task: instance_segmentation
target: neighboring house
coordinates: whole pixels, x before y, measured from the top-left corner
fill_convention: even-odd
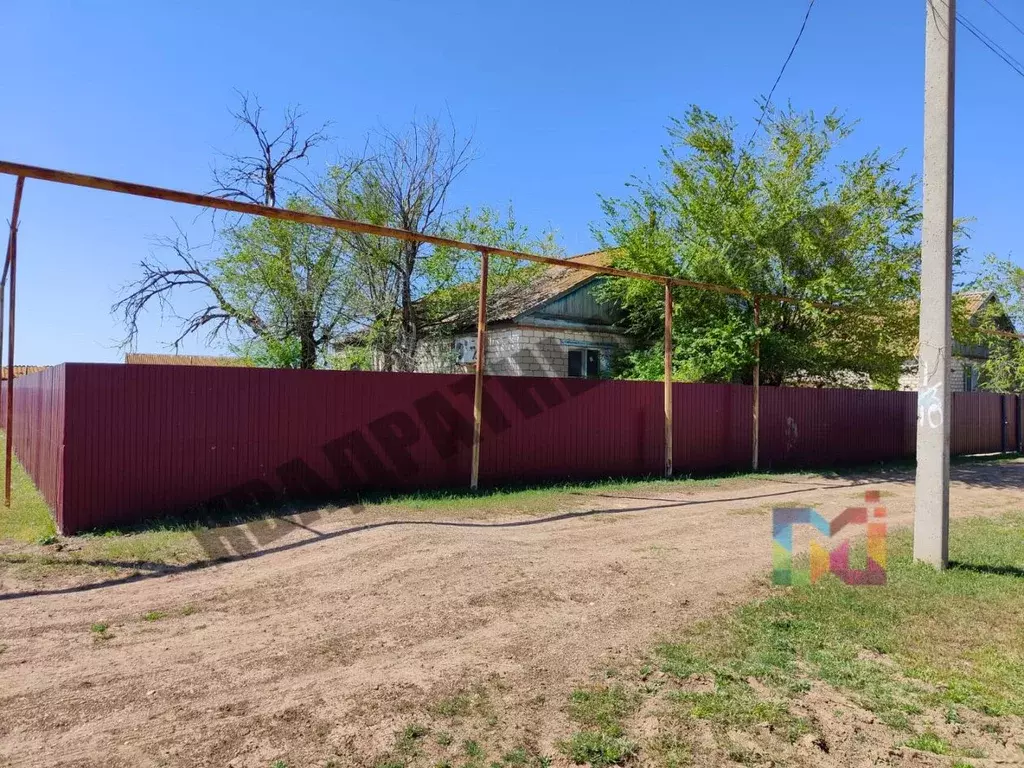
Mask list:
[[[629,339],[617,324],[619,316],[613,307],[601,301],[596,290],[605,277],[600,274],[572,268],[551,266],[547,268],[526,285],[518,284],[496,289],[488,297],[486,370],[487,374],[506,375],[597,378],[609,374],[613,355],[630,347]],[[445,329],[445,338],[425,339],[419,347],[417,370],[423,372],[466,372],[476,369],[476,304],[472,306],[441,319],[435,324]],[[609,266],[612,258],[607,252],[594,252],[573,257],[570,261]]]
[[[250,363],[239,357],[224,356],[183,355],[147,353],[126,353],[124,364],[176,365],[230,367],[248,367]]]
[[[951,392],[971,392],[979,389],[981,381],[981,371],[989,356],[989,348],[984,345],[968,345],[954,341],[953,350],[953,360],[950,370],[949,387]],[[969,320],[973,325],[979,321],[984,310],[998,304],[998,299],[992,291],[968,291],[957,294],[959,298],[963,299]],[[917,391],[919,384],[917,359],[907,361],[899,382],[899,391]],[[999,324],[1002,330],[1016,331],[1006,316]]]

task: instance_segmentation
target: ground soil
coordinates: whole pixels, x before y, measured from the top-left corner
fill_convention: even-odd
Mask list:
[[[763,588],[770,563],[770,507],[813,504],[828,518],[861,500],[865,489],[881,490],[891,524],[910,524],[914,481],[907,469],[869,474],[800,475],[728,480],[711,487],[648,486],[638,491],[590,492],[547,517],[431,521],[422,514],[410,523],[378,526],[366,510],[342,509],[249,533],[250,557],[208,568],[122,582],[104,572],[105,584],[0,582],[0,766],[269,766],[279,758],[289,766],[372,765],[394,745],[395,732],[411,724],[451,716],[453,733],[467,738],[442,703],[469,692],[487,717],[463,723],[489,743],[525,744],[560,761],[554,745],[571,731],[564,708],[573,687],[631,664],[673,630],[747,599]],[[955,466],[951,508],[955,516],[993,514],[1024,507],[1024,462],[983,462]],[[827,764],[845,764],[834,750]]]

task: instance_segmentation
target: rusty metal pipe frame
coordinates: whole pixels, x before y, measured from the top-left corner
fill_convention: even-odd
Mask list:
[[[332,228],[334,229],[479,252],[521,260],[621,277],[644,280],[750,298],[755,294],[743,289],[560,259],[462,241],[357,221],[272,207],[123,181],[4,161],[0,161],[0,173],[45,181],[222,210]],[[825,309],[835,309],[835,305],[784,296],[760,294],[763,298],[793,304],[803,304]]]
[[[754,328],[755,332],[754,351],[753,391],[752,424],[752,469],[756,472],[759,468],[759,433],[760,411],[760,369],[761,365],[760,338],[760,298],[754,298]]]
[[[193,193],[0,160],[0,174],[9,175],[136,196],[326,227],[334,229],[479,252],[521,260],[615,276],[649,281],[743,297],[813,307],[824,310],[859,312],[857,308],[796,297],[753,292],[743,289],[560,259],[523,252],[499,248],[346,219],[294,211]],[[1009,338],[1024,339],[1024,335],[994,330],[981,333]]]
[[[11,507],[12,481],[14,385],[15,333],[16,266],[18,222],[25,178],[20,175],[16,182],[9,236],[7,255],[0,291],[1,298],[8,276],[10,281],[10,289],[7,385],[6,394],[6,437],[5,474],[5,507]]]
[[[672,373],[673,345],[672,337],[673,323],[673,302],[672,287],[671,283],[666,283],[664,289],[664,427],[664,474],[665,478],[671,478],[674,470],[673,463],[673,406]]]
[[[487,295],[489,260],[488,250],[483,250],[481,254],[481,266],[479,287],[476,353],[477,361],[474,379],[474,415],[470,489],[476,491],[479,486],[479,469],[482,422],[483,383],[486,361],[486,349]]]

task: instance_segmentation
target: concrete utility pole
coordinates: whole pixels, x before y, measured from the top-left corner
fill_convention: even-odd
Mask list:
[[[916,497],[913,546],[915,559],[942,569],[948,564],[950,424],[951,396],[948,384],[952,349],[951,326],[953,191],[954,165],[954,105],[956,0],[926,0],[926,20],[921,304],[918,365],[920,380],[918,407]]]

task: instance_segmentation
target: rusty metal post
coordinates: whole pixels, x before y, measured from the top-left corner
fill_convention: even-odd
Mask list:
[[[672,354],[673,350],[672,339],[673,300],[671,283],[666,281],[664,297],[664,413],[665,417],[664,430],[665,459],[664,474],[667,479],[673,476],[673,409],[672,386]]]
[[[18,220],[25,177],[17,177],[10,228],[8,252],[9,264],[10,294],[8,346],[8,369],[6,399],[6,447],[5,470],[5,505],[8,509],[11,505],[12,485],[13,425],[14,390],[15,328],[16,268],[17,236]]]
[[[473,441],[472,445],[471,490],[477,490],[479,483],[479,466],[482,423],[483,389],[483,379],[486,362],[486,327],[487,295],[489,252],[484,249],[481,253],[481,268],[478,307],[478,314],[476,352],[477,363],[475,373]]]
[[[760,298],[754,297],[754,327],[755,331],[754,352],[755,358],[753,376],[753,416],[752,439],[752,471],[757,471],[759,467],[759,430],[760,408],[760,366],[761,360],[759,331],[760,327]]]
[[[2,276],[0,276],[0,365],[2,365],[3,353],[4,332],[2,319],[4,316],[6,289],[7,280],[11,256],[11,249],[13,242],[13,237],[9,236]]]

